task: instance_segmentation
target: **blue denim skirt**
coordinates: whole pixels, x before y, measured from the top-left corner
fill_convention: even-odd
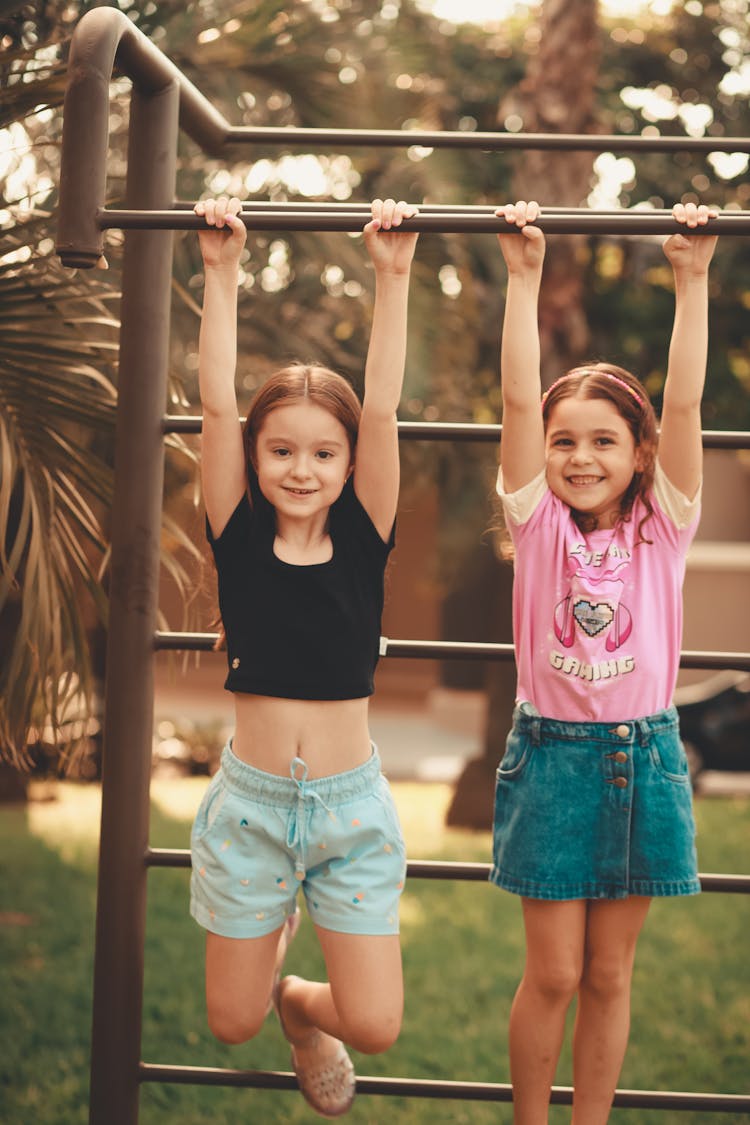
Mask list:
[[[551,900],[624,898],[629,895],[670,896],[699,893],[691,785],[685,752],[679,737],[678,714],[673,707],[648,717],[621,723],[566,722],[542,718],[532,705],[525,702],[515,709],[513,724],[496,777],[491,883],[527,898]]]

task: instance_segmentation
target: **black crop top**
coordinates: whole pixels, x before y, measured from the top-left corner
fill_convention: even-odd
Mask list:
[[[292,565],[274,555],[275,515],[252,476],[252,505],[245,494],[219,537],[214,538],[207,520],[207,535],[217,567],[220,609],[226,634],[229,671],[224,685],[227,690],[275,697],[317,700],[341,700],[372,695],[374,673],[379,655],[385,567],[395,540],[393,531],[385,543],[356,496],[351,476],[330,511],[329,529],[334,553],[328,562],[309,565]]]

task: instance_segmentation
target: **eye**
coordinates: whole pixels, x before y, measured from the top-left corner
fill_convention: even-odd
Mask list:
[[[596,444],[600,446],[606,446],[615,444],[614,440],[609,437],[603,436],[596,439]]]
[[[567,448],[573,444],[571,439],[566,437],[557,437],[552,440],[553,447],[558,448]]]
[[[325,450],[319,450],[316,455],[321,460],[325,461],[333,457],[334,455],[331,451]]]
[[[282,458],[288,456],[290,452],[288,448],[284,447],[275,447],[272,451],[275,456]]]

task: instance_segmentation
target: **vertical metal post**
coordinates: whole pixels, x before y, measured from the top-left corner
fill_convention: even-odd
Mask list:
[[[115,450],[116,478],[112,513],[112,553],[105,705],[103,782],[95,961],[89,1125],[136,1125],[138,1117],[145,922],[149,799],[153,714],[153,643],[157,610],[164,455],[161,422],[166,402],[173,234],[165,231],[127,233],[124,254],[117,428]],[[127,191],[128,207],[170,207],[175,191],[179,93],[177,83],[168,83],[160,90],[144,92],[134,88],[131,99]]]

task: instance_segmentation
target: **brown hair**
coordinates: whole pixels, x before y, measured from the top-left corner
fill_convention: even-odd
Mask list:
[[[326,410],[341,423],[346,432],[350,453],[350,461],[354,460],[362,406],[352,387],[344,377],[325,367],[313,364],[293,363],[273,373],[260,387],[251,401],[243,428],[243,444],[246,465],[248,494],[250,493],[250,470],[257,467],[256,447],[258,435],[266,419],[274,409],[300,401],[308,401]],[[213,647],[215,652],[226,647],[226,635],[219,613],[214,623],[219,626],[219,636]]]
[[[627,521],[638,496],[643,502],[647,512],[638,528],[639,541],[646,541],[642,534],[642,526],[654,511],[648,495],[653,485],[658,437],[656,416],[646,390],[637,378],[624,368],[606,362],[596,362],[576,366],[555,382],[542,399],[542,408],[545,433],[551,410],[564,398],[599,399],[610,401],[631,430],[636,448],[640,453],[643,468],[636,471],[620,502],[620,518]],[[590,517],[573,510],[574,519],[583,532],[594,529]]]
[[[656,415],[645,388],[633,374],[620,366],[604,362],[591,362],[574,367],[555,381],[543,396],[541,405],[545,434],[551,410],[564,398],[601,399],[611,402],[629,427],[641,456],[642,468],[636,471],[620,502],[620,520],[628,520],[638,496],[643,502],[646,512],[637,529],[638,542],[650,542],[643,534],[643,525],[654,512],[649,496],[654,480],[658,434]],[[501,538],[498,551],[504,560],[511,561],[515,555],[502,510],[499,505]],[[573,518],[581,531],[587,533],[595,528],[594,518],[572,509]]]
[[[255,467],[257,463],[256,452],[257,437],[265,420],[274,409],[299,401],[306,400],[326,410],[343,425],[348,439],[351,459],[354,459],[361,412],[361,405],[354,390],[344,377],[325,367],[311,364],[294,363],[273,373],[259,389],[251,402],[243,430],[243,441],[247,466]]]

